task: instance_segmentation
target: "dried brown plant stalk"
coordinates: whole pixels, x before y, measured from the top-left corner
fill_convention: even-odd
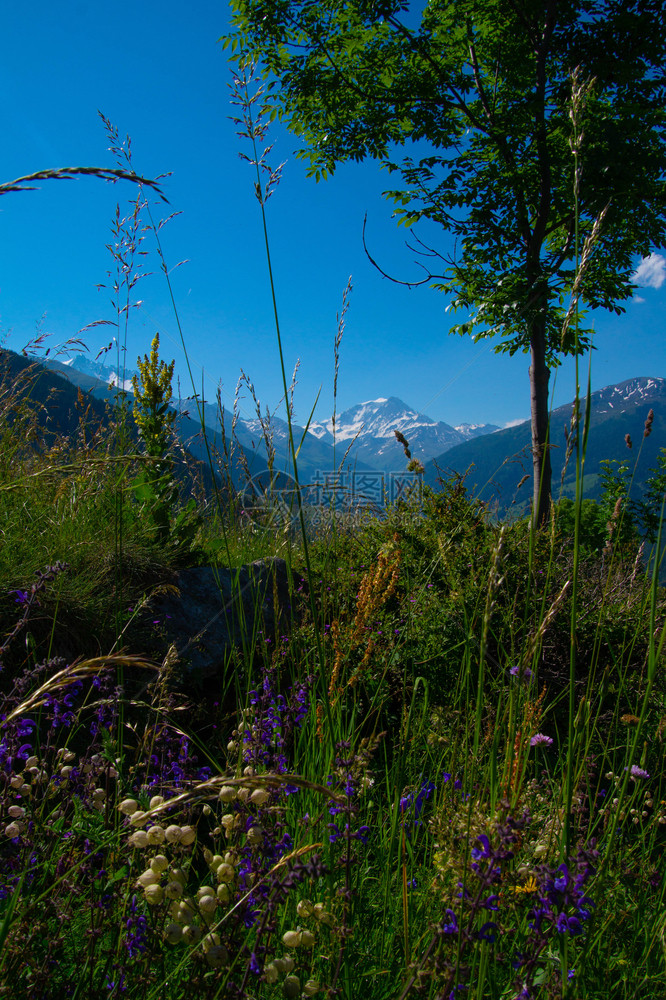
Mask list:
[[[369,624],[381,608],[395,593],[400,569],[401,554],[396,533],[392,545],[380,552],[375,566],[364,574],[358,592],[355,618],[351,625],[343,631],[337,619],[331,625],[331,632],[335,653],[335,659],[329,687],[329,696],[337,698],[342,690],[339,681],[344,659],[354,650],[366,644],[361,662],[347,682],[347,686],[354,686],[368,666],[372,657],[375,644],[372,636],[366,637]]]

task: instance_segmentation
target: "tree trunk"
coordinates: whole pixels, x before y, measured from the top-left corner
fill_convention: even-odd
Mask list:
[[[548,521],[551,502],[551,481],[552,475],[550,455],[549,428],[549,383],[550,371],[546,363],[546,338],[544,321],[539,318],[534,321],[531,337],[531,365],[529,371],[530,382],[533,473],[533,522],[536,527],[542,527]]]

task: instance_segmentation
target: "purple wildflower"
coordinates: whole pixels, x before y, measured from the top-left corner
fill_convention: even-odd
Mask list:
[[[548,747],[552,746],[553,742],[553,739],[542,733],[537,733],[531,738],[530,743],[531,747],[542,745]]]

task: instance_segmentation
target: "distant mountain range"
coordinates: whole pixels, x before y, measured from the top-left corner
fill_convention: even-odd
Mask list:
[[[443,422],[437,422],[412,408],[396,397],[367,401],[345,410],[335,418],[335,426],[332,419],[324,423],[312,423],[308,431],[319,440],[332,446],[335,439],[339,451],[343,454],[350,447],[350,455],[377,469],[403,469],[405,459],[403,447],[396,438],[395,431],[399,431],[408,442],[412,457],[424,462],[470,439],[500,430],[497,426],[489,424],[463,424],[453,427]]]
[[[639,497],[649,472],[655,465],[659,451],[666,446],[666,378],[639,377],[606,387],[591,394],[589,433],[585,453],[584,482],[585,496],[594,499],[600,495],[599,469],[602,459],[624,461],[634,474],[633,487]],[[452,448],[427,464],[425,481],[436,487],[440,473],[465,473],[467,486],[474,494],[487,501],[499,516],[526,514],[530,508],[532,488],[531,423],[526,422]],[[567,447],[566,429],[571,425],[572,403],[554,410],[551,415],[551,459],[553,470],[553,495],[573,496],[575,491],[576,460],[573,454],[565,466]],[[651,408],[655,412],[650,436],[643,438],[645,421]],[[581,404],[581,431],[585,414],[585,400]],[[632,443],[631,450],[624,439],[627,433]],[[518,486],[527,474],[528,480]]]
[[[530,421],[503,430],[491,424],[461,424],[455,427],[429,418],[394,396],[359,403],[326,421],[313,422],[307,430],[294,425],[301,483],[322,482],[320,476],[330,476],[344,459],[344,468],[366,476],[404,472],[407,462],[402,444],[395,437],[396,430],[408,441],[411,454],[426,466],[425,481],[436,487],[439,474],[464,473],[469,490],[488,502],[499,516],[527,514],[531,499]],[[585,494],[593,498],[599,495],[599,465],[602,459],[619,459],[632,468],[640,451],[634,482],[640,489],[661,448],[666,447],[666,379],[641,377],[607,387],[591,395],[591,416],[585,463]],[[260,419],[237,419],[232,431],[233,414],[225,411],[221,416],[217,405],[189,399],[179,403],[176,425],[181,440],[195,457],[205,463],[209,449],[229,452],[234,437],[233,480],[241,484],[248,468],[252,476],[265,474],[270,450],[274,449],[273,466],[279,472],[288,472],[291,466],[287,422],[272,416],[267,427],[271,445],[267,448]],[[30,358],[99,400],[110,401],[118,391],[116,373],[111,367],[79,355],[65,362]],[[575,478],[575,456],[564,469],[567,449],[565,430],[571,424],[572,404],[553,410],[551,421],[551,456],[553,467],[553,493],[573,494]],[[643,440],[644,423],[650,408],[655,414],[651,435]],[[197,404],[207,429],[208,449],[203,439]],[[124,372],[124,387],[131,393],[131,371]],[[634,448],[628,450],[624,435],[629,434]],[[522,486],[517,485],[526,475],[530,477]]]

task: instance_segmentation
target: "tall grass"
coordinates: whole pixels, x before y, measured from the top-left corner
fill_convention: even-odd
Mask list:
[[[249,533],[221,491],[215,508],[199,496],[197,533],[188,547],[156,544],[153,519],[135,486],[144,455],[136,437],[122,431],[122,451],[109,447],[115,421],[130,423],[131,414],[113,412],[102,434],[84,421],[68,440],[44,440],[38,405],[4,381],[0,395],[2,706],[0,722],[0,994],[44,998],[329,997],[359,998],[650,998],[666,995],[664,696],[664,598],[655,571],[647,574],[632,543],[610,525],[603,553],[582,547],[580,501],[573,539],[557,517],[539,533],[526,521],[498,527],[457,477],[352,523],[333,517],[330,530],[311,531],[300,508],[301,536]],[[232,564],[275,554],[284,556],[294,580],[291,625],[278,635],[252,635],[214,680],[202,686],[165,644],[160,621],[138,626],[137,608],[182,565]],[[256,147],[252,155],[265,225],[264,155]],[[174,533],[188,493],[168,510]],[[285,377],[294,476],[298,458]],[[245,111],[259,105],[239,81]],[[253,119],[245,129],[262,140]]]

